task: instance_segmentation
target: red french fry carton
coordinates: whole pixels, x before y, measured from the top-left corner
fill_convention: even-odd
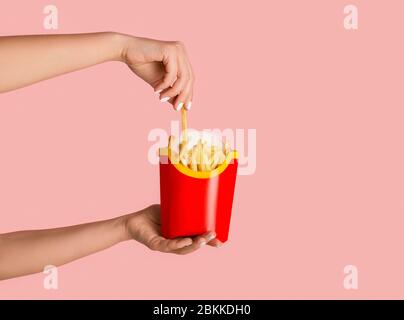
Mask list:
[[[161,231],[163,236],[170,239],[178,237],[184,237],[200,235],[208,231],[215,231],[217,239],[224,243],[228,238],[232,207],[238,164],[238,156],[236,151],[232,151],[228,153],[225,161],[218,167],[212,171],[206,172],[196,172],[180,163],[172,163],[170,157],[170,152],[168,148],[162,148],[160,151],[160,185],[161,207]]]

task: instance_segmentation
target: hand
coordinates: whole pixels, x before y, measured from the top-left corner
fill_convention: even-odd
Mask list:
[[[128,236],[141,243],[142,243],[152,250],[168,253],[183,254],[187,254],[197,250],[206,244],[217,247],[221,246],[221,242],[215,238],[215,232],[208,232],[200,236],[192,238],[188,237],[184,238],[166,239],[160,235],[160,205],[153,205],[139,212],[129,215],[126,221],[126,228]]]
[[[123,48],[121,52],[122,59],[134,73],[152,86],[162,102],[170,102],[178,112],[184,106],[189,111],[191,108],[193,96],[194,74],[186,52],[185,46],[180,42],[172,42],[141,38],[134,37],[125,35],[123,43]]]

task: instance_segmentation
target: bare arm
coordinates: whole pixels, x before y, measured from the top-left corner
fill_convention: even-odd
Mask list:
[[[44,230],[14,232],[0,235],[0,280],[32,273],[41,272],[46,265],[54,265],[58,266],[107,248],[121,241],[125,240],[124,223],[124,219],[121,217],[115,219],[61,228]]]
[[[20,88],[39,81],[109,61],[120,61],[126,63],[134,73],[154,88],[160,95],[160,99],[164,102],[170,102],[177,111],[183,107],[190,109],[193,96],[193,86],[194,78],[192,68],[186,53],[185,47],[181,42],[164,41],[142,38],[111,32],[102,32],[100,33],[76,34],[10,36],[0,37],[0,93]]]
[[[122,44],[122,39],[119,35],[112,33],[95,33],[91,34],[61,35],[43,35],[21,36],[0,37],[0,92],[16,89],[46,79],[108,61],[119,60],[121,56]]]
[[[105,249],[125,240],[133,239],[145,245],[153,250],[169,253],[186,254],[196,250],[206,243],[215,246],[220,245],[219,241],[215,239],[214,233],[210,233],[194,238],[181,238],[170,240],[163,238],[160,233],[160,209],[159,205],[153,205],[138,212],[108,220],[54,229],[14,232],[0,235],[0,280],[6,279],[43,271],[45,266],[50,265],[58,266]]]

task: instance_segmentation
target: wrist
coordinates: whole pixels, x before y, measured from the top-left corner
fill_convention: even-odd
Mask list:
[[[138,224],[139,222],[137,218],[144,210],[143,210],[136,212],[120,217],[119,218],[121,222],[121,231],[122,241],[132,240],[138,238],[138,232],[139,228]]]
[[[127,50],[127,47],[129,36],[128,36],[124,34],[114,32],[110,32],[109,34],[108,32],[109,42],[110,43],[112,50],[112,59],[110,60],[125,62],[126,58],[125,58]]]
[[[120,242],[126,241],[132,239],[132,237],[130,233],[130,229],[129,227],[131,214],[129,214],[118,218],[119,220],[121,238]]]

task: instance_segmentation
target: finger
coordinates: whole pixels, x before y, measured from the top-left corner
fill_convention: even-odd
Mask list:
[[[194,241],[190,238],[185,238],[167,239],[160,236],[152,240],[150,244],[150,247],[152,250],[164,252],[169,252],[183,248],[187,246],[190,246],[193,242]]]
[[[172,87],[165,90],[160,94],[160,101],[164,102],[171,98],[178,96],[182,96],[182,100],[184,97],[184,95],[187,95],[187,88],[189,88],[189,82],[190,78],[188,72],[188,70],[184,70],[184,66],[179,67],[179,73],[177,78],[173,86]],[[184,105],[184,101],[183,101],[176,99],[176,100],[173,105],[175,110],[179,111]]]
[[[173,97],[171,98],[167,99],[169,100],[166,99],[162,101],[162,99],[159,100],[162,102],[166,102],[174,106],[174,102],[176,98],[177,97]]]
[[[182,107],[186,106],[189,101],[190,91],[191,86],[189,81],[184,89],[176,98],[173,105],[175,110],[179,111]],[[188,108],[187,110],[189,110]]]
[[[189,81],[189,77],[187,74],[179,73],[178,77],[173,86],[165,90],[160,93],[160,100],[164,99],[167,100],[166,98],[172,98],[177,96],[181,94],[186,88]],[[180,110],[181,106],[178,110]]]
[[[159,84],[154,88],[157,93],[170,87],[176,80],[178,72],[177,60],[175,56],[176,55],[169,55],[163,59],[163,64],[166,72],[163,79],[161,83]]]
[[[193,90],[191,87],[191,91],[188,97],[185,101],[184,106],[188,111],[191,110],[193,98]]]
[[[190,94],[193,89],[193,81],[194,77],[192,68],[187,57],[185,48],[184,47],[179,56],[178,64],[179,68],[178,67],[179,76],[173,88],[172,87],[173,92],[166,92],[165,95],[172,97],[177,96],[173,105],[175,110],[179,111],[184,107],[190,108],[191,104],[189,104]],[[178,89],[177,86],[177,81],[178,83]]]
[[[202,237],[198,237],[194,239],[192,244],[188,246],[177,250],[173,250],[172,253],[183,255],[191,253],[199,249],[205,245],[206,245],[206,239],[205,241]]]
[[[188,98],[186,100],[184,105],[187,110],[190,110],[192,106],[193,96],[193,91],[195,80],[194,72],[192,66],[189,61],[190,60],[187,60],[190,76],[190,85]]]
[[[188,237],[189,238],[182,238],[170,239],[172,240],[167,239],[163,242],[165,242],[165,249],[169,252],[176,250],[181,249],[188,246],[192,245],[193,241],[192,239]]]
[[[223,244],[220,240],[216,239],[214,239],[207,243],[208,245],[213,247],[220,248]]]
[[[211,241],[216,238],[216,233],[214,231],[210,231],[208,232],[203,235],[202,236],[206,242],[207,243]]]
[[[193,243],[189,246],[182,248],[183,249],[174,250],[173,253],[180,254],[182,255],[191,253],[199,249],[205,245],[216,237],[216,234],[213,232],[208,232],[203,235],[197,237],[193,239]]]

